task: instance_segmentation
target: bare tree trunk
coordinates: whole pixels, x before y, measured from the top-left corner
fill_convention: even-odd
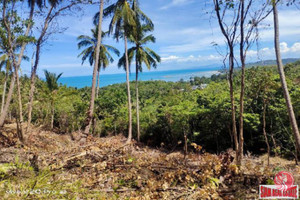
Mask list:
[[[300,137],[297,123],[293,109],[293,106],[290,97],[286,81],[283,64],[282,62],[280,50],[279,35],[279,24],[277,6],[275,1],[273,1],[273,6],[274,26],[274,32],[275,36],[274,40],[275,46],[275,50],[277,62],[278,69],[284,94],[285,99],[288,113],[293,132],[296,145],[296,147],[299,152],[300,148]]]
[[[263,132],[265,139],[266,145],[267,145],[268,161],[268,167],[270,163],[270,147],[267,136],[266,129],[266,103],[264,99],[263,104]]]
[[[126,35],[124,36],[125,50],[126,68],[126,81],[127,87],[128,105],[128,118],[129,122],[128,127],[128,136],[127,143],[130,143],[132,139],[132,112],[131,99],[130,88],[129,71],[129,63],[128,56],[127,41],[127,37]]]
[[[187,142],[187,135],[184,129],[184,159],[185,159],[188,153]],[[185,162],[186,164],[186,159]]]
[[[11,45],[12,45],[11,37],[10,32],[10,28],[5,18],[6,12],[6,1],[3,1],[3,16],[4,26],[6,27],[8,34],[8,43],[10,46],[10,51],[9,53],[11,58],[13,58],[13,60],[12,62],[14,66],[15,70],[15,72],[18,71],[21,63],[26,45],[26,43],[22,43],[21,49],[19,54],[17,62],[16,61],[14,58],[14,53]],[[10,88],[8,93],[3,111],[2,113],[1,111],[0,122],[0,126],[1,128],[4,124],[5,119],[7,115],[8,109],[10,105],[14,88],[16,75],[14,74],[16,73],[13,73],[10,85]],[[31,29],[32,25],[31,23],[28,23],[25,34],[24,35],[25,37],[28,36]],[[30,21],[31,21],[33,17],[34,7],[33,5],[30,11],[29,20]]]
[[[233,135],[232,133],[230,124],[229,123],[228,128],[229,133],[231,140],[231,147],[233,150],[234,146]]]
[[[50,128],[53,129],[54,127],[54,112],[55,112],[54,108],[54,104],[52,104],[51,107],[51,117]]]
[[[14,90],[15,80],[15,73],[12,73],[12,77],[11,78],[9,90],[7,95],[4,107],[3,112],[1,112],[0,121],[0,126],[2,127],[4,124],[6,116],[8,111],[12,96]]]
[[[136,108],[137,124],[137,139],[140,143],[140,128],[139,113],[139,98],[138,83],[138,79],[139,67],[138,60],[136,57],[136,83],[135,88],[136,86],[135,90],[136,88]]]
[[[17,131],[17,135],[20,142],[23,143],[24,141],[23,133],[21,129],[20,128],[20,122],[17,116],[16,118]]]
[[[4,82],[3,91],[2,97],[1,112],[2,113],[4,108],[5,100],[6,93],[7,83],[9,71],[7,68],[6,70]]]
[[[92,121],[93,117],[94,109],[95,98],[96,92],[96,84],[97,74],[99,62],[99,55],[101,43],[102,35],[102,26],[103,12],[104,0],[101,0],[100,5],[100,16],[99,20],[98,27],[97,44],[96,49],[95,63],[93,71],[93,75],[91,93],[91,97],[89,109],[87,113],[86,123],[84,133],[86,137],[89,134]]]
[[[40,55],[42,42],[48,28],[50,19],[51,18],[51,14],[54,8],[54,5],[52,5],[49,11],[45,20],[41,34],[38,39],[37,42],[36,46],[35,59],[34,65],[32,66],[31,73],[31,81],[29,94],[28,111],[28,123],[26,132],[27,132],[31,129],[30,128],[32,117],[32,110],[34,97],[35,87],[36,74],[40,59]]]
[[[271,133],[271,138],[275,149],[274,153],[275,151],[275,157],[279,156],[278,155],[277,150],[277,144],[274,137],[273,133]]]
[[[240,165],[241,165],[242,160],[243,156],[243,146],[244,142],[243,131],[243,121],[244,107],[244,103],[245,83],[245,64],[244,45],[244,0],[241,0],[241,11],[240,30],[240,35],[241,33],[240,40],[240,50],[241,70],[241,82],[240,101],[240,105],[239,128],[239,147],[238,151],[237,164]]]
[[[223,17],[225,16],[221,16],[220,11],[220,9],[219,0],[213,0],[215,7],[215,11],[217,16],[218,22],[220,28],[222,33],[226,39],[227,44],[229,49],[229,77],[228,75],[229,81],[230,94],[231,104],[231,113],[232,133],[234,137],[235,148],[236,152],[236,159],[238,159],[239,153],[239,144],[237,135],[236,120],[236,112],[234,96],[233,80],[234,66],[234,45],[236,38],[236,34],[238,25],[240,8],[240,3],[239,5],[238,12],[237,16],[233,19],[232,24],[233,22],[233,30],[232,28],[230,32],[228,32],[228,28],[226,31],[223,22]]]
[[[23,116],[22,100],[21,91],[20,85],[20,81],[19,76],[18,69],[15,70],[16,75],[17,91],[18,98],[19,114],[20,126],[20,130],[22,130]]]
[[[35,62],[34,66],[32,66],[31,75],[31,80],[29,96],[28,113],[28,123],[26,132],[27,132],[31,129],[30,128],[32,117],[32,110],[33,102],[35,87],[35,81],[37,68],[39,60],[39,55],[40,48],[38,44],[37,47]]]
[[[236,112],[235,103],[234,94],[233,81],[234,65],[233,48],[233,46],[229,57],[230,63],[229,77],[230,93],[231,105],[232,129],[232,133],[234,137],[234,141],[236,153],[236,159],[238,159],[239,155],[239,144],[237,135],[236,120]]]
[[[294,152],[295,161],[295,165],[296,165],[300,164],[298,162],[298,151],[296,145],[297,144],[294,144],[295,148],[295,154]]]

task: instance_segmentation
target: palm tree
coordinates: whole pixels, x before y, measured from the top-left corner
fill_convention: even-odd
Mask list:
[[[283,64],[282,62],[280,50],[279,35],[279,22],[278,17],[277,2],[273,0],[272,3],[273,7],[274,27],[274,37],[275,49],[277,64],[280,77],[281,83],[283,90],[285,100],[291,125],[295,140],[296,146],[296,153],[298,148],[298,153],[300,150],[300,136],[297,123],[294,112],[292,103],[290,97],[286,81]]]
[[[117,2],[111,5],[104,10],[104,16],[108,16],[112,15],[112,19],[109,25],[109,33],[114,35],[114,37],[118,42],[120,37],[124,38],[125,54],[125,58],[126,80],[127,89],[128,103],[128,116],[129,120],[128,131],[128,138],[127,142],[130,142],[132,138],[132,115],[131,96],[130,92],[129,73],[129,62],[128,57],[127,38],[134,30],[136,26],[135,15],[134,11],[131,8],[130,3],[126,0],[117,0]]]
[[[91,95],[90,105],[88,110],[87,115],[84,133],[85,136],[81,139],[83,143],[84,141],[85,143],[85,139],[89,133],[92,122],[94,110],[95,96],[96,90],[95,92],[96,86],[96,80],[100,57],[99,56],[101,44],[102,36],[102,24],[103,12],[104,0],[101,0],[100,3],[99,19],[97,25],[98,29],[97,38],[97,43],[95,53],[95,61],[94,65],[92,82]]]
[[[58,75],[57,75],[46,70],[44,70],[44,72],[46,80],[46,84],[49,91],[50,102],[51,108],[51,121],[50,125],[51,129],[53,129],[54,119],[55,110],[55,106],[56,96],[58,88],[58,79],[61,77],[62,73],[61,73]]]
[[[92,66],[94,62],[95,58],[95,49],[97,42],[97,35],[98,31],[97,26],[96,28],[91,30],[92,34],[92,37],[84,35],[80,35],[77,39],[79,41],[78,44],[78,48],[80,49],[84,47],[86,47],[78,56],[78,57],[82,57],[82,64],[88,59],[90,65]],[[97,72],[97,81],[96,98],[98,97],[99,87],[99,78],[101,67],[104,69],[111,63],[115,61],[110,53],[111,52],[117,55],[118,57],[121,53],[114,47],[109,45],[103,44],[101,44],[99,58],[99,62]],[[103,32],[102,32],[102,38],[107,34]]]
[[[152,34],[150,35],[146,35],[146,33],[153,30],[152,26],[146,25],[142,25],[138,27],[137,26],[136,32],[131,35],[130,34],[129,40],[135,44],[136,45],[128,50],[129,63],[132,63],[134,57],[135,57],[136,71],[136,89],[136,104],[137,126],[137,138],[139,142],[140,140],[140,134],[139,113],[139,103],[138,82],[138,73],[143,71],[142,70],[142,64],[144,63],[150,71],[151,67],[156,68],[157,66],[157,62],[160,62],[160,56],[157,54],[151,49],[145,46],[149,43],[155,43],[155,38]],[[123,55],[123,56],[119,61],[118,65],[119,67],[124,66],[125,59],[125,55]]]

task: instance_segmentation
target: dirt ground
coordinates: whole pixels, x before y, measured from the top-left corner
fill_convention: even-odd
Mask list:
[[[275,173],[283,170],[291,172],[294,176],[296,183],[300,185],[300,167],[295,165],[295,161],[290,161],[277,157],[271,157],[269,166],[267,166],[267,155],[257,157],[249,155],[245,156],[242,168],[237,167],[234,162],[234,151],[228,151],[219,155],[197,152],[201,148],[195,144],[189,146],[190,153],[185,157],[182,152],[169,152],[163,149],[150,148],[134,141],[130,144],[126,144],[126,138],[121,135],[103,138],[89,137],[84,145],[79,144],[80,133],[61,135],[35,127],[31,128],[30,132],[24,135],[24,143],[20,143],[16,136],[16,124],[8,124],[0,132],[0,199],[258,199],[258,188],[260,184],[272,184]]]

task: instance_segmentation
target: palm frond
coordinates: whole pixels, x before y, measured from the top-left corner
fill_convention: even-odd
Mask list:
[[[154,59],[158,62],[161,62],[161,57],[151,49],[147,47],[145,47],[146,51],[152,56],[150,57],[156,58]]]
[[[110,45],[104,45],[106,44],[103,45],[107,50],[112,52],[118,56],[120,55],[120,53],[118,49]]]
[[[58,89],[58,84],[57,82],[59,78],[60,78],[63,73],[61,73],[58,75],[55,74],[57,73],[52,73],[46,70],[44,70],[45,77],[46,79],[46,83],[48,88],[52,93],[53,91]]]
[[[151,34],[152,35],[149,35],[143,38],[140,42],[140,44],[147,44],[149,42],[155,43],[156,42],[156,38]]]

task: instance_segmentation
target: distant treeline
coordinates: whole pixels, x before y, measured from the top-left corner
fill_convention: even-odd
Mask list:
[[[188,137],[188,144],[194,142],[202,146],[205,151],[214,152],[220,152],[233,147],[233,139],[230,118],[231,114],[228,82],[224,73],[208,77],[195,77],[185,82],[141,81],[139,85],[140,101],[140,110],[141,141],[154,146],[160,146],[171,149],[182,147],[185,133]],[[278,74],[275,67],[253,67],[246,70],[246,83],[244,123],[245,139],[245,152],[265,153],[266,147],[263,131],[263,115],[265,114],[266,123],[265,127],[270,145],[273,153],[291,156],[294,149],[294,144]],[[83,127],[90,96],[90,87],[78,89],[60,85],[55,93],[50,93],[47,82],[37,79],[37,91],[32,116],[33,124],[51,127],[52,105],[54,105],[54,116],[53,127],[59,133],[68,133],[82,129]],[[103,136],[121,134],[127,135],[128,131],[127,98],[126,83],[112,85],[100,89],[96,104],[92,131],[94,135]],[[286,65],[285,70],[298,124],[300,120],[300,62]],[[23,86],[22,95],[26,102],[27,95],[30,88],[30,80],[27,76],[20,78]],[[12,119],[17,117],[17,100],[15,96],[9,111],[9,115]],[[238,102],[239,80],[235,78],[236,102]],[[135,85],[132,81],[131,92],[135,96]],[[136,110],[136,103],[133,99],[133,110]],[[136,124],[136,116],[133,114],[133,124]],[[133,127],[133,136],[136,137],[136,129]],[[240,71],[235,71],[235,77],[239,76]],[[1,73],[1,82],[4,78],[4,73]],[[206,87],[194,87],[202,85]]]

